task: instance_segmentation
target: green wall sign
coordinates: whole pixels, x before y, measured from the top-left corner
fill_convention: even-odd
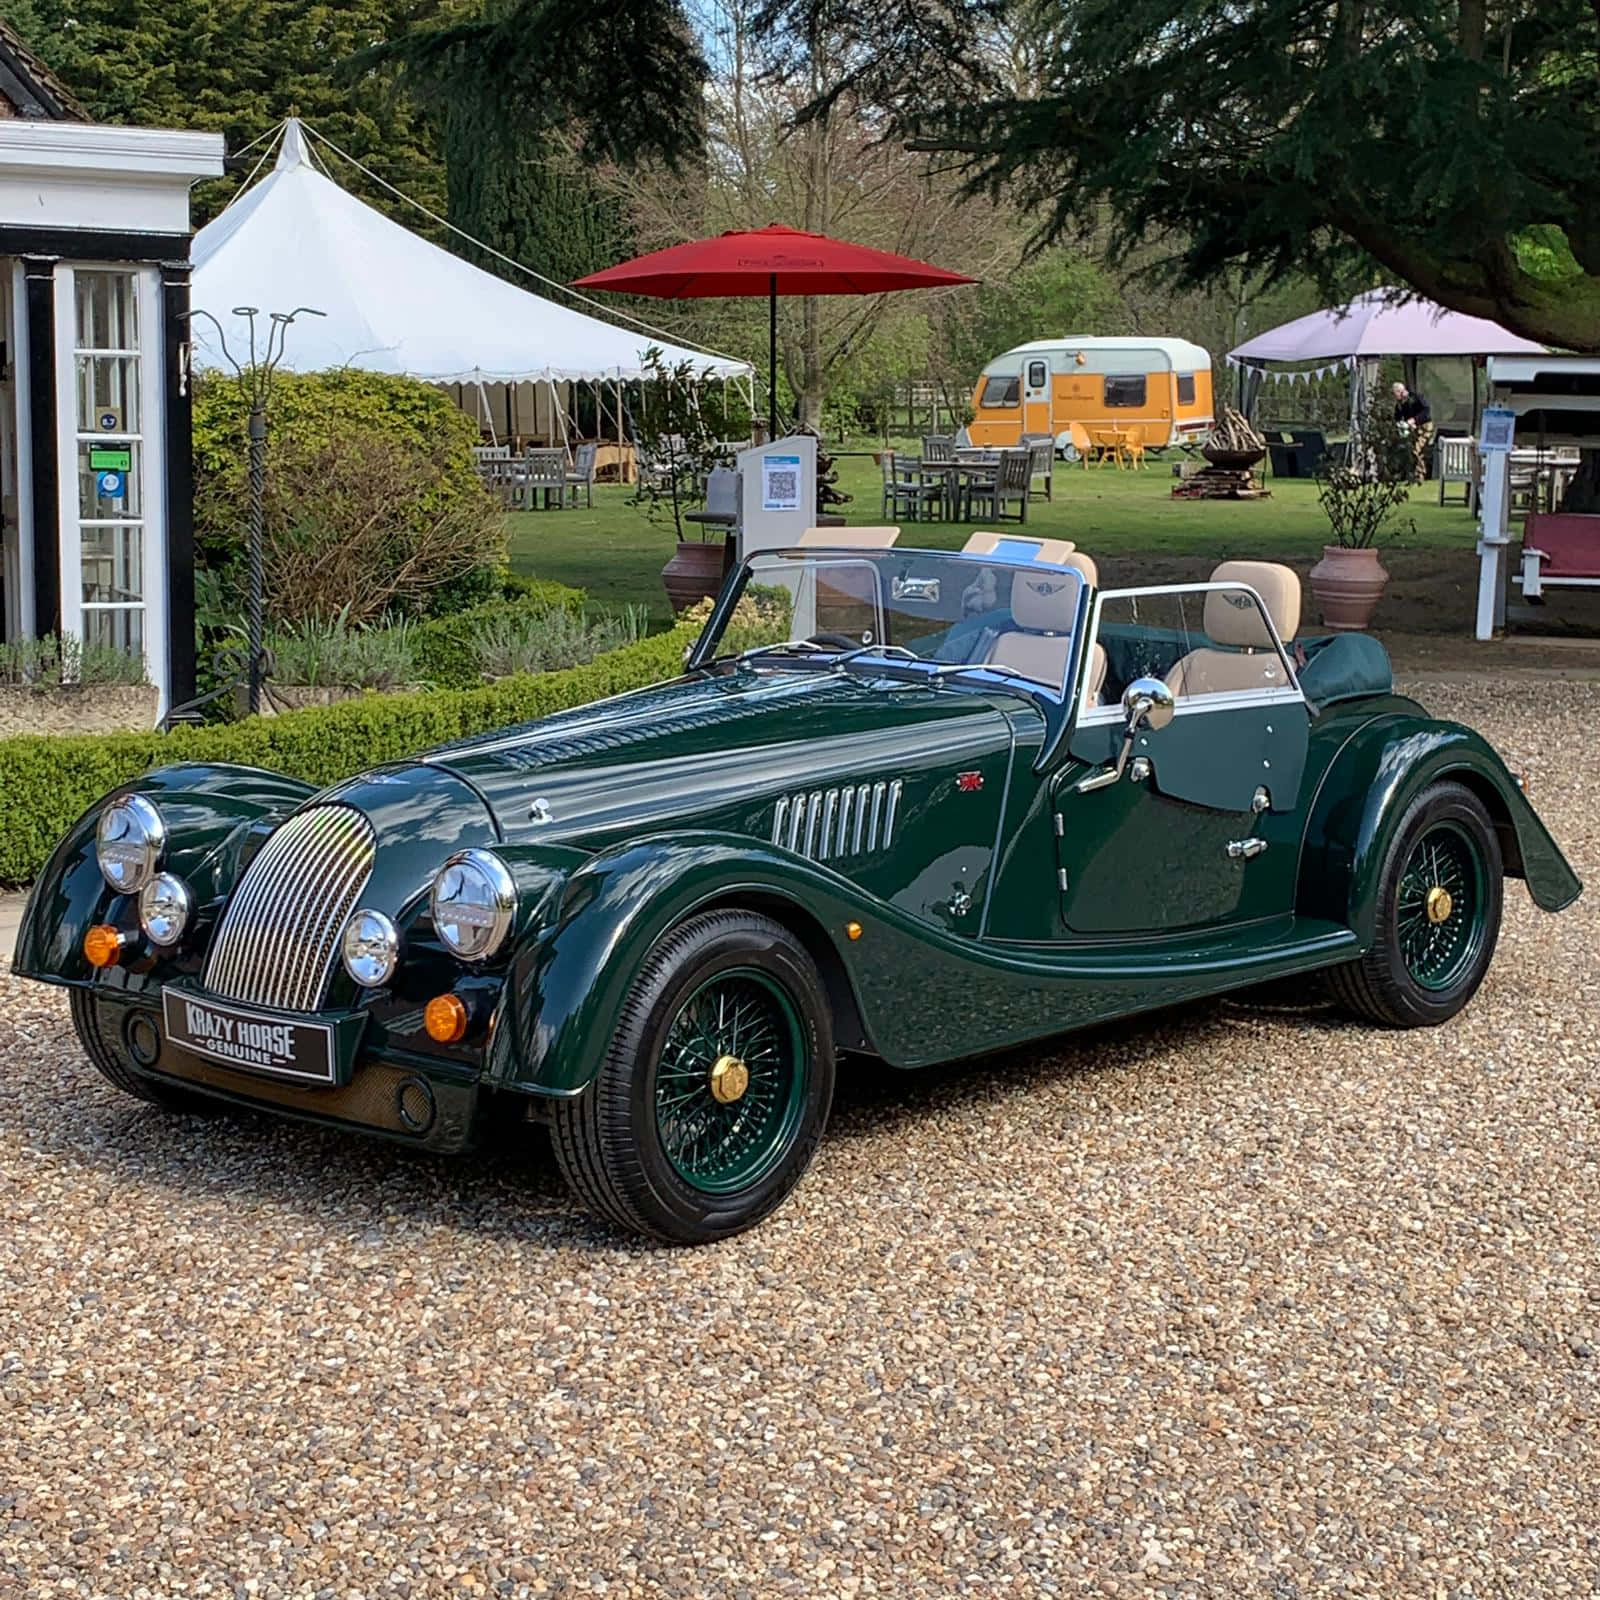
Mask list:
[[[103,448],[91,447],[89,454],[89,463],[91,470],[131,471],[131,449],[126,447],[118,448]]]

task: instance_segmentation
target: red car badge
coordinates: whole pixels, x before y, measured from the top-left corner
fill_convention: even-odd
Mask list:
[[[983,776],[981,772],[973,770],[959,773],[956,778],[956,785],[958,792],[969,793],[980,791],[983,787]]]

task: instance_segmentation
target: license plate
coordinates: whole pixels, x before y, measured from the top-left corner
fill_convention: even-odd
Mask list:
[[[170,989],[163,989],[164,1022],[168,1041],[178,1048],[221,1065],[309,1083],[331,1085],[337,1081],[337,1061],[334,1030],[329,1023],[287,1018]]]

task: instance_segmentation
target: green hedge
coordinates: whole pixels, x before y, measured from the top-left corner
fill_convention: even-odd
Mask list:
[[[586,606],[586,592],[549,580],[524,579],[518,584],[516,597],[495,601],[420,624],[410,632],[415,679],[441,689],[463,689],[477,686],[481,680],[472,647],[478,628],[502,616],[514,616],[531,608],[560,609],[581,617]]]
[[[669,678],[681,670],[683,653],[698,628],[682,626],[569,670],[511,679],[473,690],[372,696],[333,707],[172,732],[18,737],[0,740],[0,884],[26,883],[35,877],[59,839],[97,798],[152,767],[185,760],[238,763],[275,770],[324,786],[383,762],[407,758],[430,746],[529,720]]]

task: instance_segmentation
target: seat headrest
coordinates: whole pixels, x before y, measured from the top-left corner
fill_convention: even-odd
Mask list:
[[[1033,559],[1058,565],[1076,548],[1073,541],[1048,537],[1036,537],[1025,534],[1010,534],[976,529],[968,538],[962,548],[963,553],[987,555],[1006,552],[1006,548],[1037,547]]]
[[[1068,633],[1074,625],[1080,585],[1073,577],[1059,571],[1020,569],[1014,575],[1011,590],[1011,611],[1017,628],[1038,632]]]
[[[1294,571],[1283,564],[1232,559],[1219,564],[1211,575],[1211,582],[1245,585],[1255,590],[1264,603],[1281,640],[1290,641],[1299,627],[1301,599],[1300,580]],[[1240,595],[1210,591],[1206,597],[1203,616],[1203,629],[1215,645],[1255,649],[1270,647],[1271,642],[1257,608]]]

